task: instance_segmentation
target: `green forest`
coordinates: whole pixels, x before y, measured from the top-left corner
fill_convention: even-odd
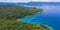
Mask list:
[[[0,5],[0,30],[51,30],[49,28],[41,24],[30,24],[18,21],[17,20],[18,18],[22,18],[26,16],[31,16],[38,13],[42,13],[43,10],[42,9],[38,9],[34,7],[35,8],[27,7],[20,6],[14,5]]]

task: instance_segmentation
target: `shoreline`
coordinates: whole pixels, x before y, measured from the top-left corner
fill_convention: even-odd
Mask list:
[[[55,29],[47,25],[43,24],[41,24],[49,28],[50,30],[54,30]]]
[[[45,26],[51,30],[53,30],[55,29],[47,25],[43,24],[41,25]],[[33,23],[29,22],[21,21],[22,22],[30,24],[36,24],[39,25],[37,23]]]

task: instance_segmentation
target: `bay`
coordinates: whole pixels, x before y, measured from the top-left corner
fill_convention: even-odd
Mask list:
[[[46,25],[50,27],[54,30],[60,30],[60,6],[31,6],[32,8],[33,7],[39,8],[43,9],[43,12],[38,14],[36,14],[33,16],[27,16],[23,18],[20,19],[20,21],[21,21],[34,24],[42,24]],[[30,6],[25,6],[28,7],[31,7]],[[30,21],[31,21],[31,22],[30,23]]]

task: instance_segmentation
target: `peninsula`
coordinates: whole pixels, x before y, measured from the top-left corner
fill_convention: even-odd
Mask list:
[[[30,16],[35,14],[40,13],[44,10],[41,9],[33,8],[26,7],[15,5],[0,5],[0,30],[51,30],[49,28],[41,24],[37,25],[39,24],[30,24],[18,21],[15,21],[19,18],[22,18],[26,16],[29,16],[30,14]]]

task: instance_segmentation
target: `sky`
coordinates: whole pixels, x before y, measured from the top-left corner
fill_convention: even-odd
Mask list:
[[[42,2],[60,2],[60,0],[0,0],[0,2],[27,2],[34,1],[39,2],[37,1]]]

